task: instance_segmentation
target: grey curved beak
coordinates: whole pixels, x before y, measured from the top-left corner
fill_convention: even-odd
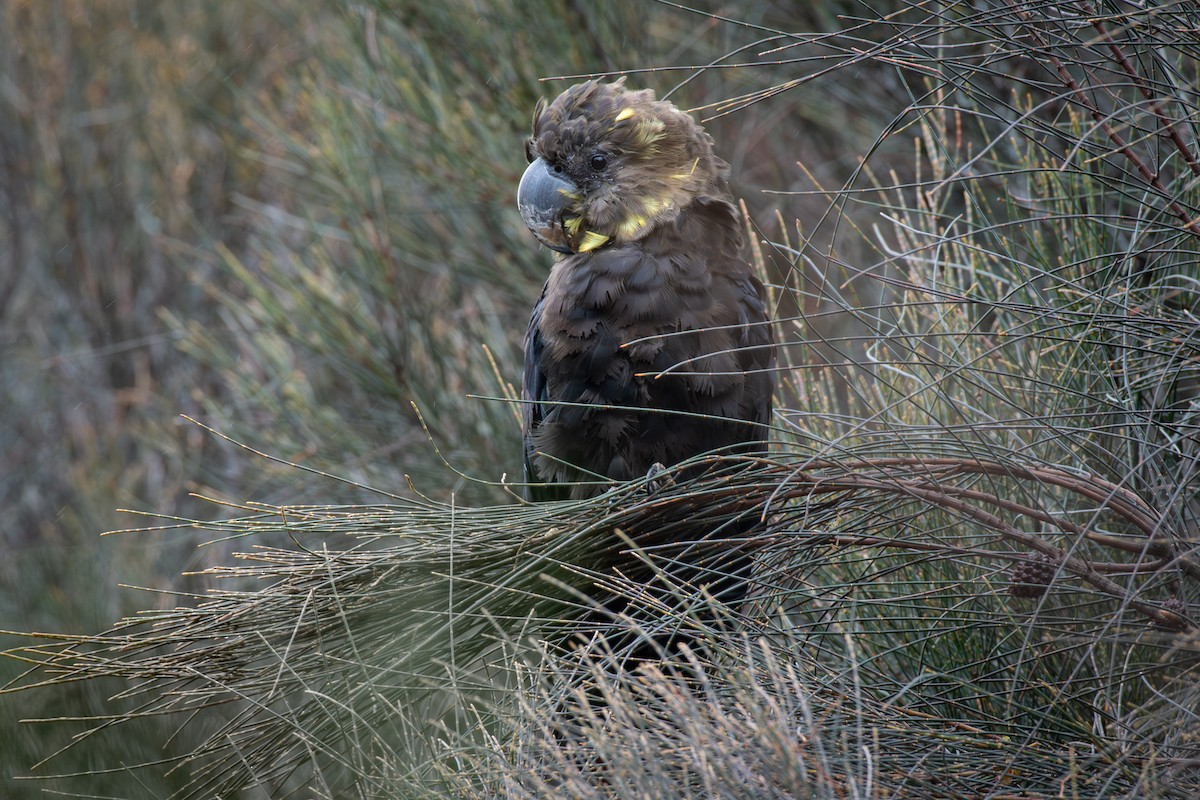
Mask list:
[[[578,195],[578,189],[573,183],[553,171],[545,160],[539,157],[531,163],[523,175],[518,186],[517,201],[519,211],[524,222],[537,239],[549,248],[562,253],[573,253],[563,226],[563,214]]]

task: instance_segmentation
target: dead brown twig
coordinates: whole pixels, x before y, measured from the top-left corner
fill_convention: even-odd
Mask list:
[[[1045,40],[1036,26],[1034,16],[1018,6],[1015,0],[1008,0],[1015,14],[1027,24],[1030,35],[1038,43],[1042,55],[1054,68],[1064,86],[1068,89],[1078,104],[1088,111],[1104,134],[1144,178],[1147,183],[1165,202],[1168,208],[1182,223],[1184,228],[1194,234],[1200,235],[1200,217],[1193,217],[1168,190],[1162,181],[1159,172],[1146,163],[1134,150],[1109,120],[1109,116],[1094,102]],[[1190,159],[1190,154],[1185,149],[1185,159]]]
[[[1200,565],[1174,547],[1164,534],[1164,520],[1133,492],[1098,476],[1081,475],[1049,466],[1027,466],[949,457],[930,458],[902,457],[843,462],[813,461],[797,466],[756,459],[746,479],[731,471],[721,482],[655,498],[618,514],[652,515],[661,530],[699,514],[715,519],[751,515],[778,519],[772,526],[786,528],[803,511],[789,504],[811,505],[816,496],[842,495],[845,499],[837,504],[850,509],[858,499],[871,495],[903,496],[954,514],[996,533],[1006,540],[1045,557],[1055,567],[1135,609],[1161,627],[1177,630],[1194,629],[1194,623],[1182,614],[1145,599],[1110,578],[1110,574],[1151,574],[1173,569],[1190,578],[1200,578]],[[1088,500],[1093,521],[1115,518],[1135,530],[1126,537],[1105,533],[1052,512],[1002,495],[1000,487],[992,492],[955,483],[969,476],[986,476],[1020,483],[1062,489],[1070,496]],[[1014,521],[1021,518],[1051,526],[1092,543],[1138,557],[1133,563],[1098,561],[1081,555],[1075,547],[1057,547],[1042,534],[1020,529]],[[923,549],[923,543],[875,536],[851,537],[860,545]],[[631,528],[645,527],[632,521]]]

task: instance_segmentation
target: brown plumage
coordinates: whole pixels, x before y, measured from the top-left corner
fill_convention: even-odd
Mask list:
[[[559,253],[532,317],[526,339],[523,388],[525,468],[529,499],[582,498],[599,494],[614,482],[645,476],[656,465],[670,466],[701,453],[752,451],[764,447],[772,400],[774,355],[762,287],[741,255],[741,226],[727,186],[728,165],[714,155],[710,137],[686,114],[647,91],[629,91],[619,82],[574,85],[548,105],[539,102],[526,150],[530,162],[517,193],[523,219],[538,239]],[[694,524],[625,531],[668,563],[671,579],[699,586],[729,605],[745,596],[752,563],[744,544],[729,540],[746,535],[754,522],[696,519]],[[607,645],[636,663],[693,638],[661,618],[652,623],[653,637],[608,634]],[[682,599],[655,579],[656,571],[635,558],[613,566],[670,606]],[[604,610],[579,622],[578,634],[630,609],[626,597],[606,592],[596,599]]]
[[[526,340],[523,389],[526,474],[531,498],[587,497],[605,490],[610,482],[642,477],[657,463],[668,466],[707,451],[761,448],[771,410],[773,351],[762,287],[741,255],[741,226],[727,186],[728,165],[714,155],[711,139],[691,117],[648,91],[628,91],[621,83],[590,82],[571,87],[550,104],[538,103],[527,151],[530,164],[517,195],[522,215],[538,239],[560,253],[532,316]]]

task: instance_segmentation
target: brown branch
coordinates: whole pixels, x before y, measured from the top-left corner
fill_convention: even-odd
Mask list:
[[[1191,629],[1192,623],[1187,618],[1149,603],[1131,594],[1123,587],[1097,571],[1088,560],[1069,554],[1038,536],[1018,529],[998,516],[935,489],[926,490],[913,486],[898,486],[892,483],[863,479],[859,476],[845,476],[843,489],[857,486],[873,488],[887,492],[902,491],[941,507],[953,510],[992,529],[1032,550],[1043,553],[1087,583],[1131,606],[1158,624],[1175,629]]]
[[[1148,102],[1148,106],[1158,119],[1160,124],[1194,174],[1200,177],[1200,162],[1183,139],[1172,119],[1168,116],[1157,98],[1146,83],[1142,75],[1136,71],[1125,53],[1114,40],[1104,24],[1103,19],[1097,16],[1094,10],[1085,3],[1080,3],[1081,7],[1088,16],[1092,17],[1091,22],[1103,40],[1107,42],[1114,59],[1131,79],[1139,91]]]
[[[1062,62],[1053,53],[1050,47],[1033,23],[1033,16],[1017,6],[1016,0],[1007,0],[1015,13],[1027,24],[1030,35],[1038,41],[1046,58],[1054,67],[1062,82],[1072,93],[1079,104],[1087,110],[1118,151],[1124,155],[1152,188],[1163,198],[1171,212],[1181,220],[1185,229],[1200,236],[1200,217],[1193,217],[1167,190],[1156,171],[1151,169],[1133,150],[1101,110],[1089,97]]]
[[[1135,555],[1152,555],[1168,561],[1175,559],[1178,555],[1167,542],[1153,539],[1130,541],[1089,529],[1046,511],[978,490],[933,484],[939,491],[976,501],[990,504],[1012,513],[1047,523],[1069,533],[1084,537],[1096,543]]]
[[[1161,520],[1145,502],[1133,491],[1095,476],[1083,476],[1049,467],[1032,467],[947,457],[930,458],[907,457],[845,462],[821,461],[806,462],[805,469],[862,469],[870,467],[883,468],[902,468],[906,480],[916,469],[928,475],[945,478],[957,474],[977,474],[1026,480],[1059,487],[1097,502],[1127,520],[1149,538],[1156,538],[1161,530]]]
[[[813,534],[823,540],[842,547],[860,546],[871,547],[884,547],[925,552],[948,553],[960,556],[971,556],[994,559],[1006,559],[1015,563],[1030,561],[1027,555],[979,548],[960,547],[939,542],[919,542],[908,540],[870,535],[848,534]],[[1171,562],[1165,558],[1152,563],[1104,562],[1089,561],[1092,568],[1101,574],[1140,574],[1157,572],[1170,566]],[[761,543],[768,542],[770,538],[764,538]]]
[[[901,457],[851,462],[806,462],[800,470],[758,458],[755,463],[765,466],[767,474],[787,470],[780,480],[767,482],[770,492],[764,497],[746,491],[749,487],[728,477],[726,485],[706,491],[662,498],[628,509],[631,514],[652,512],[662,528],[669,530],[672,515],[679,514],[679,520],[691,519],[701,504],[710,517],[742,513],[762,505],[764,517],[776,500],[808,500],[817,495],[866,492],[904,495],[956,513],[997,532],[1009,540],[1049,557],[1054,563],[1099,590],[1124,602],[1161,626],[1177,630],[1193,629],[1193,623],[1182,615],[1139,598],[1104,574],[1134,573],[1176,566],[1192,577],[1200,576],[1200,567],[1174,551],[1171,546],[1156,535],[1161,531],[1145,503],[1131,491],[1090,475],[1084,478],[1049,467],[1025,467],[966,459]],[[939,483],[952,475],[985,474],[1052,484],[1103,503],[1105,509],[1137,524],[1147,535],[1143,542],[1136,544],[1092,531],[1044,511],[982,491]],[[1098,564],[1049,543],[1039,535],[1021,530],[996,514],[975,505],[983,503],[1008,512],[1039,520],[1122,551],[1159,557],[1157,564],[1129,565]],[[818,474],[822,470],[835,470],[840,474]]]

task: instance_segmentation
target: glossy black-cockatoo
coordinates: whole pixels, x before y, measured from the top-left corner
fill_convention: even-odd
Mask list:
[[[526,333],[523,390],[525,469],[530,499],[581,498],[597,495],[612,485],[710,451],[762,450],[772,409],[774,353],[763,288],[742,256],[742,226],[727,184],[729,165],[714,154],[711,137],[690,116],[647,90],[630,91],[619,82],[592,81],[571,87],[550,103],[538,102],[526,151],[529,165],[520,182],[517,201],[522,218],[538,240],[558,254]],[[686,535],[705,539],[703,521]],[[746,558],[732,572],[745,573]]]

